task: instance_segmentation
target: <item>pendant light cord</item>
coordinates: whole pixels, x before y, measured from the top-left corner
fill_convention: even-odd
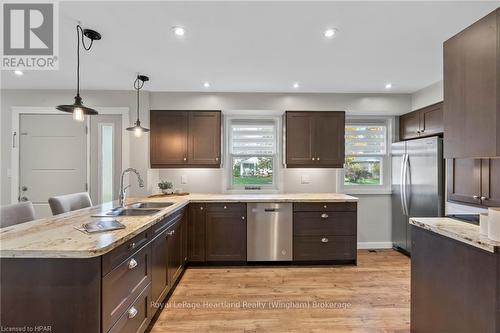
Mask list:
[[[139,94],[140,88],[141,90],[145,83],[145,82],[139,79],[139,75],[134,82],[134,87],[137,91],[137,119],[136,123],[140,122],[139,121],[139,108],[140,104],[139,100],[140,92]]]
[[[81,26],[79,24],[76,26],[77,38],[77,95],[79,98],[80,94],[80,43],[80,39],[81,39],[83,47],[87,52],[91,49],[93,42],[92,38],[90,44],[87,48],[87,46],[85,43],[84,32]]]

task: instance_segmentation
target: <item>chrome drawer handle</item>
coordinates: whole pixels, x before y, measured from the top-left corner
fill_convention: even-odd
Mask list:
[[[136,268],[138,264],[136,260],[132,258],[129,262],[128,265],[128,269],[130,270],[135,268],[135,266]]]
[[[321,242],[324,243],[328,243],[329,239],[328,241],[328,238],[325,237],[321,239]]]
[[[138,313],[138,311],[135,307],[131,307],[128,311],[128,318],[131,319],[135,317]]]
[[[169,232],[168,231],[167,235],[172,236],[175,234],[175,230],[173,230]]]
[[[330,216],[328,214],[324,213],[321,215],[322,220],[323,219],[326,219]]]

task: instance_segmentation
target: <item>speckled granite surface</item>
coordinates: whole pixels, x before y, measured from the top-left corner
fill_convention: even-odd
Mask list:
[[[498,251],[500,248],[500,242],[493,241],[479,233],[479,226],[453,219],[449,218],[411,218],[410,223],[415,226],[425,229],[450,238],[473,246],[493,253]]]
[[[84,209],[48,218],[33,221],[10,227],[0,229],[0,257],[80,258],[93,257],[98,256],[110,251],[191,202],[356,202],[357,198],[343,194],[331,193],[301,193],[299,194],[256,194],[252,195],[228,194],[191,194],[187,196],[151,198],[129,198],[128,203],[141,201],[170,202],[175,204],[161,210],[154,215],[142,216],[124,216],[115,218],[127,227],[125,229],[95,234],[86,234],[74,228],[96,219],[91,216],[118,206],[116,202]]]

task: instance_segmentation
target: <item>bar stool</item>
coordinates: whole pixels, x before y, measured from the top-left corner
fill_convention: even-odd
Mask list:
[[[82,192],[80,193],[76,193],[49,198],[48,202],[50,206],[53,215],[57,215],[68,212],[92,206],[91,198],[87,192]]]
[[[0,228],[2,228],[22,223],[31,221],[35,219],[35,213],[34,208],[31,202],[27,201],[0,207]]]

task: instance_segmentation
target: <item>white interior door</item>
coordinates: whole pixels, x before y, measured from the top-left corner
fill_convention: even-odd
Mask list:
[[[19,173],[20,201],[32,201],[35,207],[36,219],[52,215],[48,203],[48,198],[53,196],[86,191],[87,183],[87,142],[84,122],[75,122],[70,115],[20,114],[20,137],[19,154],[20,162]]]
[[[93,203],[96,204],[107,202],[118,199],[119,183],[122,165],[122,115],[100,115],[90,117],[90,193]]]

